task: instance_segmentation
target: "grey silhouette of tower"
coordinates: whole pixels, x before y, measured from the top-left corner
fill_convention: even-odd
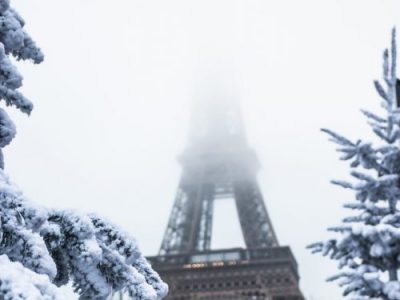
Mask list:
[[[238,100],[233,97],[227,97],[225,87],[220,88],[216,87],[209,92],[208,99],[194,102],[189,133],[188,147],[178,159],[183,169],[176,196],[158,256],[148,258],[170,287],[170,293],[167,299],[181,300],[188,299],[242,299],[299,300],[304,299],[298,285],[299,279],[296,262],[289,247],[280,247],[257,181],[257,175],[260,165],[255,152],[248,144]],[[235,202],[243,237],[246,247],[229,249],[211,249],[211,241],[214,203],[220,199],[230,199]]]

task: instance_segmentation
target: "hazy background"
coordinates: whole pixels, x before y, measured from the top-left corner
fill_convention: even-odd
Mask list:
[[[341,298],[339,289],[333,284],[326,284],[323,279],[335,272],[334,264],[317,256],[312,256],[304,249],[307,244],[326,237],[325,228],[337,223],[343,215],[342,202],[353,195],[330,185],[329,179],[347,177],[347,165],[338,161],[334,148],[319,131],[319,127],[330,127],[353,138],[371,136],[359,111],[361,107],[378,109],[378,102],[371,81],[380,76],[381,52],[388,45],[391,26],[400,24],[400,1],[375,0],[307,0],[299,1],[223,0],[181,1],[149,0],[13,0],[13,4],[27,21],[27,29],[46,53],[46,60],[42,65],[20,64],[20,69],[25,77],[24,93],[34,101],[35,109],[30,119],[16,112],[11,114],[17,124],[18,136],[5,151],[6,169],[31,199],[48,206],[94,211],[112,220],[137,237],[143,251],[148,255],[157,253],[173,202],[181,170],[175,158],[184,148],[186,143],[191,99],[201,97],[201,91],[193,92],[198,72],[210,69],[219,70],[221,78],[235,78],[237,92],[241,102],[250,143],[256,150],[264,168],[258,178],[281,245],[291,245],[299,262],[302,290],[308,300],[333,300]],[[232,206],[218,203],[215,232],[220,238],[212,245],[222,247],[242,244]]]

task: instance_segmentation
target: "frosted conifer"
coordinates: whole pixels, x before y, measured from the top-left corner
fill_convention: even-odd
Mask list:
[[[167,292],[167,288],[142,255],[134,239],[107,221],[95,215],[86,215],[71,211],[52,210],[36,205],[28,200],[17,186],[13,184],[3,170],[3,159],[1,154],[0,183],[0,299],[15,300],[63,299],[58,288],[70,282],[82,299],[98,300],[105,299],[115,291],[125,292],[133,299],[151,300],[163,298]],[[29,115],[34,107],[17,89],[22,86],[22,78],[8,57],[13,56],[18,60],[30,60],[37,64],[43,61],[43,54],[30,37],[24,30],[24,20],[11,8],[8,0],[0,0],[0,98],[8,106],[12,106]],[[9,144],[16,134],[15,126],[4,109],[0,109],[0,149]]]
[[[396,75],[396,32],[393,28],[391,48],[384,51],[383,56],[383,80],[374,82],[376,90],[381,99],[382,113],[378,115],[368,111],[362,111],[373,131],[380,141],[379,145],[359,140],[354,142],[332,131],[326,129],[322,130],[329,135],[331,140],[339,146],[338,151],[342,153],[341,160],[347,160],[351,162],[353,182],[341,181],[332,181],[332,183],[355,191],[356,197],[355,201],[347,203],[343,206],[354,213],[343,220],[343,224],[329,229],[338,234],[337,238],[309,246],[313,252],[318,252],[337,261],[340,272],[327,280],[336,281],[343,289],[343,294],[351,296],[351,299],[369,299],[400,300],[400,283],[398,279],[398,272],[400,265],[400,212],[398,206],[398,202],[400,198],[400,110],[398,101],[400,95],[396,95],[396,88],[398,81]]]

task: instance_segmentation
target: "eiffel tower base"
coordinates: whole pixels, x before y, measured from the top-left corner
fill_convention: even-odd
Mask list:
[[[289,247],[269,247],[271,248],[247,249],[240,248],[204,251],[188,255],[169,255],[148,257],[154,268],[169,285],[170,292],[166,299],[171,300],[251,300],[305,300],[298,286],[299,277],[297,270],[297,264]]]

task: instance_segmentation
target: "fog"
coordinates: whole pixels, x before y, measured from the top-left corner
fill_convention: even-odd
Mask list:
[[[188,139],[189,123],[193,99],[212,97],[208,88],[197,88],[201,78],[208,78],[207,72],[216,72],[218,78],[232,82],[232,94],[240,100],[249,143],[256,151],[262,164],[259,181],[272,220],[281,245],[291,245],[299,265],[302,291],[308,300],[340,300],[340,288],[323,280],[335,272],[335,265],[318,256],[312,256],[305,248],[307,244],[328,237],[325,228],[337,224],[343,215],[342,203],[354,195],[329,184],[331,178],[348,178],[348,166],[338,160],[334,148],[320,131],[320,127],[329,127],[352,138],[371,137],[369,129],[359,112],[359,108],[380,109],[371,81],[380,76],[382,49],[389,45],[391,27],[400,24],[400,2],[396,0],[327,0],[279,1],[243,0],[164,1],[160,0],[13,0],[14,5],[26,21],[28,30],[46,54],[45,62],[38,66],[20,62],[19,67],[25,78],[23,92],[33,100],[35,108],[30,119],[16,111],[11,113],[17,125],[18,136],[5,150],[6,170],[30,199],[47,206],[94,211],[117,223],[136,237],[143,251],[149,256],[157,253],[173,202],[181,170],[176,158],[184,149]],[[213,243],[217,247],[237,246],[243,243],[241,237],[231,232],[239,230],[231,208],[225,207],[230,216],[218,213],[214,231],[220,238]]]

